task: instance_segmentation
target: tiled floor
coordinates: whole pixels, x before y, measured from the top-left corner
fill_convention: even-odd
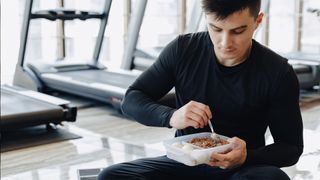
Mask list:
[[[165,150],[161,142],[166,139],[172,138],[175,130],[162,128],[153,128],[144,126],[120,116],[112,108],[102,105],[79,109],[78,122],[67,124],[65,128],[74,133],[82,136],[83,138],[44,145],[7,152],[1,154],[1,179],[5,180],[12,179],[20,179],[24,180],[31,179],[36,180],[40,179],[47,180],[52,179],[57,180],[74,179],[78,179],[78,169],[88,169],[105,167],[112,164],[133,160],[138,158],[156,156],[165,154]],[[304,124],[304,133],[305,147],[304,152],[299,161],[294,167],[283,168],[289,175],[293,179],[297,180],[304,179],[312,179],[316,180],[320,179],[320,105],[314,107],[305,109],[302,113]],[[267,143],[272,140],[267,134]]]

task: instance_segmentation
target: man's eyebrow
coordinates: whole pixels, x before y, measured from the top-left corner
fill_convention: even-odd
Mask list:
[[[247,27],[247,25],[243,25],[232,29],[230,30],[235,30],[242,29]],[[223,28],[218,27],[211,23],[208,24],[213,27],[218,29],[222,29]]]

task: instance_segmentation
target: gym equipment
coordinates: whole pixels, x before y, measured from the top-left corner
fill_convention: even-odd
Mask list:
[[[41,93],[14,86],[1,85],[1,131],[12,130],[20,128],[45,124],[47,125],[47,128],[51,127],[50,124],[61,124],[62,121],[68,121],[72,122],[76,121],[77,109],[75,106],[71,105],[68,101],[58,98]]]
[[[98,62],[99,56],[108,19],[112,0],[105,0],[104,9],[102,13],[86,11],[72,10],[63,8],[37,11],[32,11],[33,0],[27,0],[24,15],[24,19],[22,27],[20,51],[19,52],[19,58],[15,73],[14,84],[24,87],[42,92],[46,92],[52,90],[62,91],[90,98],[107,103],[111,103],[114,107],[119,108],[120,103],[129,85],[132,84],[139,74],[129,71],[111,71]],[[40,61],[24,63],[25,54],[27,42],[29,26],[31,20],[40,18],[53,21],[58,20],[62,20],[62,21],[79,19],[85,21],[89,19],[101,19],[100,27],[95,46],[93,58],[85,63],[72,63],[67,60],[69,59],[59,60],[50,64]],[[136,2],[138,6],[132,16],[130,24],[129,31],[134,31],[139,32],[134,28],[140,28],[139,24],[134,24],[135,18],[139,12],[142,12],[147,0],[140,0]]]

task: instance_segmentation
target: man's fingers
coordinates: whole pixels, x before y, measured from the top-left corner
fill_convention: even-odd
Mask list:
[[[191,105],[195,107],[195,109],[199,109],[205,112],[206,115],[208,119],[211,119],[212,117],[212,113],[209,107],[209,106],[206,105],[202,103],[194,101],[191,101]]]
[[[184,114],[186,126],[191,126],[195,128],[202,128],[208,124],[208,120],[212,118],[211,110],[210,110],[209,106],[206,105],[202,103],[194,101],[190,101],[185,107],[184,110]],[[194,121],[196,122],[191,122]]]
[[[218,161],[229,161],[230,159],[230,157],[228,153],[224,154],[216,153],[214,153],[211,155],[212,159],[216,159]]]
[[[195,113],[191,112],[189,112],[187,116],[188,119],[195,121],[199,124],[199,127],[203,128],[204,125],[204,121],[202,117]]]
[[[225,161],[209,161],[211,162],[207,163],[208,165],[223,168],[221,169],[225,169],[229,167],[229,162]]]
[[[187,122],[187,126],[191,126],[197,129],[202,126],[200,124],[200,123],[192,119],[188,118],[186,124]]]
[[[191,110],[192,112],[197,114],[202,117],[204,118],[202,119],[210,119],[210,118],[204,109],[199,108],[197,107],[193,107]]]
[[[247,156],[246,153],[246,143],[242,140],[239,138],[235,137],[235,138],[228,139],[230,143],[234,144],[234,147],[227,152],[223,153],[212,153],[210,158],[211,158],[209,163],[208,164],[212,166],[216,166],[222,168],[231,168],[239,166],[244,163]]]
[[[227,140],[227,141],[233,144],[235,144],[238,140],[239,142],[239,138],[235,137],[233,137],[228,139]]]
[[[243,148],[243,147],[245,148],[246,147],[246,143],[244,141],[237,137],[231,137],[233,138],[229,138],[227,141],[231,144],[232,144],[232,148],[235,149]]]
[[[210,160],[208,164],[211,166],[214,166],[219,167],[223,169],[229,168],[231,165],[232,164],[229,156],[225,154],[213,153]]]

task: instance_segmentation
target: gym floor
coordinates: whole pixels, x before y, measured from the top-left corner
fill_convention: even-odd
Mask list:
[[[146,127],[122,116],[115,110],[111,107],[100,103],[85,99],[80,99],[69,96],[64,96],[79,106],[77,121],[74,123],[65,123],[65,126],[61,127],[75,134],[82,136],[82,138],[37,146],[1,153],[1,179],[5,180],[12,179],[47,179],[63,180],[68,179],[78,179],[79,169],[89,169],[102,168],[117,163],[133,160],[139,158],[156,156],[165,154],[165,150],[162,144],[163,140],[172,138],[174,135],[174,129]],[[294,167],[283,168],[291,178],[296,180],[305,179],[320,179],[320,148],[319,144],[320,134],[320,94],[318,93],[313,96],[301,100],[301,107],[304,125],[304,135],[305,147],[304,152],[299,161]],[[268,133],[266,133],[266,139],[269,144],[272,139]]]

